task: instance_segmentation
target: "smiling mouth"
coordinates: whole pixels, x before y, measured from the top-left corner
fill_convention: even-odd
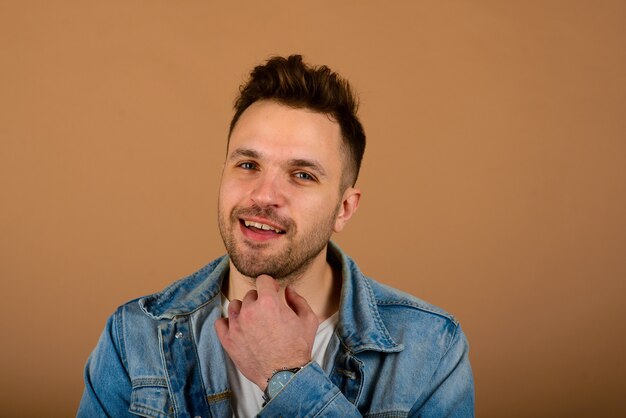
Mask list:
[[[246,220],[242,220],[243,223],[246,228],[259,232],[263,231],[270,232],[278,234],[284,234],[285,232],[284,230],[278,229],[270,225],[265,224]]]

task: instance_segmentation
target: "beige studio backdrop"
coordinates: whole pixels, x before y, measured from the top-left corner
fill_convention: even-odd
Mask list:
[[[121,302],[159,290],[224,253],[216,224],[216,195],[231,107],[238,87],[252,66],[275,54],[301,53],[312,63],[327,64],[350,79],[361,95],[361,115],[369,140],[359,185],[364,190],[360,210],[337,240],[367,274],[445,308],[457,316],[469,338],[476,385],[476,407],[478,417],[610,417],[624,415],[626,255],[626,58],[624,1],[261,1],[0,1],[0,276],[2,283],[0,334],[0,415],[4,417],[73,416],[82,393],[82,368],[108,317]]]

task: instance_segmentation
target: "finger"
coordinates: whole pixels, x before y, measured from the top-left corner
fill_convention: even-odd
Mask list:
[[[274,279],[268,275],[259,275],[256,280],[256,288],[259,294],[272,293],[278,293],[280,287],[278,281]]]
[[[297,316],[307,318],[311,316],[315,317],[314,313],[307,301],[291,286],[287,286],[285,290],[285,299],[290,308],[295,312]]]
[[[229,320],[226,318],[219,318],[221,319],[217,319],[214,323],[214,326],[218,337],[223,346],[227,335],[229,331]]]
[[[243,302],[237,299],[233,299],[229,304],[228,309],[228,317],[231,318],[235,319],[239,314],[241,309],[242,303]]]
[[[250,290],[245,294],[243,299],[242,300],[242,305],[246,305],[251,303],[257,300],[258,296],[257,291],[255,290]]]

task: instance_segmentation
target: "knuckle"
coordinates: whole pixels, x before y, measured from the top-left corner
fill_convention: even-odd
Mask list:
[[[239,314],[239,317],[242,321],[247,322],[253,319],[255,315],[254,316],[254,312],[250,309],[242,309]]]
[[[276,306],[276,302],[274,297],[267,295],[261,295],[257,300],[260,305],[263,309],[271,309],[275,307]]]

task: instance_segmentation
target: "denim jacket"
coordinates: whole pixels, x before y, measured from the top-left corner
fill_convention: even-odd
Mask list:
[[[323,364],[309,363],[261,410],[258,417],[271,417],[470,417],[474,415],[473,379],[468,356],[468,343],[457,321],[447,313],[416,298],[378,283],[362,274],[354,262],[331,242],[328,253],[341,265],[343,277],[338,325],[328,347]],[[225,363],[225,353],[214,330],[214,322],[221,316],[221,283],[229,268],[228,256],[224,256],[212,262],[194,274],[173,284],[161,292],[122,305],[109,319],[102,335],[85,368],[85,388],[77,417],[204,417],[232,418],[231,397]]]

